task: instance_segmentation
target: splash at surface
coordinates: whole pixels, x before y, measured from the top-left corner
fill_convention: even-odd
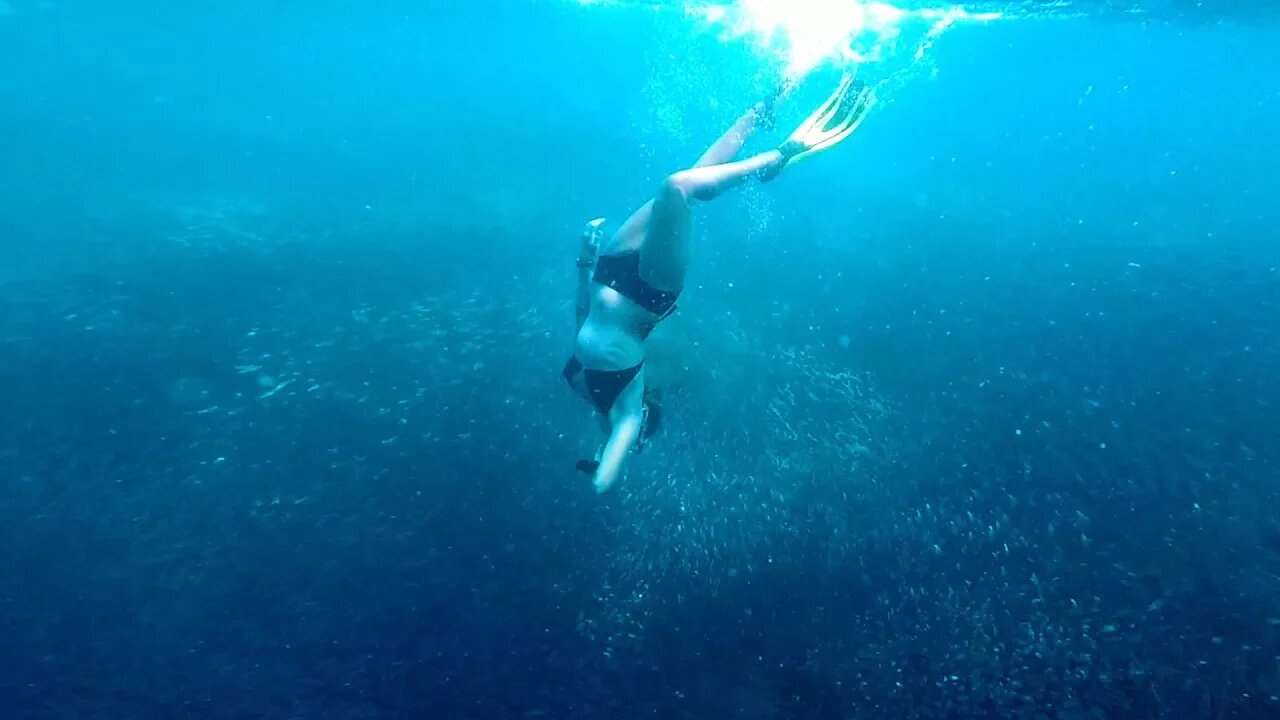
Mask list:
[[[970,20],[988,21],[999,18],[999,13],[972,14],[960,6],[908,9],[883,2],[862,2],[858,0],[741,0],[731,5],[705,5],[690,12],[721,28],[726,38],[741,38],[754,43],[761,52],[771,55],[782,64],[786,75],[798,78],[826,63],[846,66],[880,62],[908,51],[910,60],[918,59],[934,38],[959,21]]]
[[[733,2],[639,3],[622,0],[577,0],[581,5],[641,7],[657,11],[679,11],[719,31],[724,41],[745,41],[751,43],[759,54],[777,63],[787,77],[798,78],[825,64],[847,67],[890,60],[902,60],[909,64],[919,59],[935,38],[957,23],[965,21],[989,21],[1001,18],[1000,12],[972,12],[959,5],[935,7],[903,8],[887,2],[855,0],[739,0]]]

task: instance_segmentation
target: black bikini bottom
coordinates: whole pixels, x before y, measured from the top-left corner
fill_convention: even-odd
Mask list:
[[[571,356],[564,367],[563,375],[571,387],[575,387],[574,380],[576,376],[581,375],[591,401],[599,411],[607,416],[617,398],[626,386],[636,377],[643,365],[643,362],[633,367],[620,370],[605,370],[587,369],[576,356]]]

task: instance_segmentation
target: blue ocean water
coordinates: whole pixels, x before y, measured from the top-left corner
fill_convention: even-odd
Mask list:
[[[1004,20],[954,25],[879,103],[852,139],[768,185],[750,184],[698,208],[689,280],[678,311],[650,339],[648,367],[665,392],[664,424],[613,494],[599,497],[572,466],[600,441],[587,405],[565,388],[559,368],[572,347],[574,262],[581,223],[601,214],[618,223],[777,81],[778,59],[696,22],[677,2],[584,4],[555,0],[106,3],[0,0],[0,718],[847,718],[1204,719],[1280,717],[1280,477],[1277,211],[1280,11],[1268,3],[1000,6]],[[752,139],[749,150],[770,148],[824,96],[839,71],[821,66],[779,106],[778,127]]]

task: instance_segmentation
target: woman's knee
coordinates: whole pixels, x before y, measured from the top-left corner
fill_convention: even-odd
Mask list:
[[[693,180],[690,176],[689,171],[679,171],[666,177],[659,190],[659,199],[669,201],[688,202],[696,189]]]
[[[679,171],[668,176],[665,180],[660,191],[660,196],[669,200],[678,200],[685,203],[695,200],[707,200],[712,198],[715,194],[699,176],[698,172],[694,169]]]

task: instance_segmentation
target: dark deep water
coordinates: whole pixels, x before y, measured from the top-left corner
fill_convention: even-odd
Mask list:
[[[596,213],[618,221],[763,91],[771,68],[741,43],[719,42],[674,13],[549,2],[4,3],[0,19],[0,718],[852,718],[1199,719],[1280,717],[1280,482],[1277,204],[1280,111],[1277,13],[1267,3],[1155,4],[1138,16],[1106,4],[951,30],[928,53],[933,68],[903,83],[848,143],[775,184],[741,188],[700,210],[691,278],[678,313],[654,335],[651,366],[666,387],[667,422],[615,495],[599,499],[571,466],[595,444],[590,414],[558,377],[571,341],[574,233]],[[767,147],[825,93],[820,71],[753,147]]]

